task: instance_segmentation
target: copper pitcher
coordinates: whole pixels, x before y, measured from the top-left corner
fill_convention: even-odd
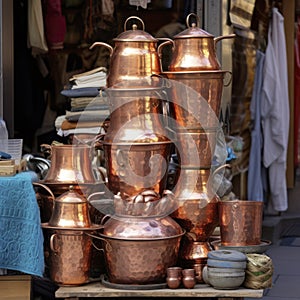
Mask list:
[[[186,21],[187,29],[174,36],[173,49],[172,58],[168,70],[171,71],[185,71],[216,70],[220,70],[221,67],[216,54],[216,45],[220,40],[232,38],[236,35],[233,34],[215,37],[202,29],[199,28],[199,18],[196,14],[192,13],[187,16]],[[191,17],[196,17],[197,23],[193,22],[190,26],[190,21]]]
[[[83,228],[81,227],[88,228],[92,226],[91,221],[89,213],[89,204],[86,198],[75,191],[74,191],[72,186],[70,186],[70,190],[54,200],[53,212],[49,221],[48,224],[53,227],[72,228]]]
[[[127,18],[124,24],[124,32],[123,32],[113,39],[114,43],[114,47],[104,42],[96,42],[89,48],[91,49],[96,46],[104,46],[110,51],[111,61],[109,72],[107,78],[107,87],[115,86],[124,81],[128,81],[139,86],[151,86],[151,75],[161,73],[161,67],[157,44],[159,40],[155,38],[145,31],[145,26],[143,21],[138,17],[132,16]],[[127,25],[132,19],[135,22],[132,26],[131,30],[127,29]],[[166,39],[166,43],[170,43],[170,39]],[[141,25],[142,29],[138,29],[138,24]]]
[[[42,182],[45,184],[56,184],[67,183],[68,185],[73,184],[85,183],[86,184],[90,183],[95,183],[96,181],[92,166],[92,147],[84,144],[78,145],[55,144],[47,146],[51,149],[51,166]]]

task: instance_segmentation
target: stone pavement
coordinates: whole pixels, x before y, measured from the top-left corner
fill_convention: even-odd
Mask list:
[[[262,231],[262,239],[273,241],[272,244],[266,253],[266,254],[272,258],[274,269],[273,280],[273,284],[272,288],[265,290],[263,300],[279,300],[300,299],[300,196],[300,184],[299,175],[295,186],[296,187],[289,191],[289,201],[290,203],[288,211],[276,216],[265,216],[263,222]],[[245,300],[251,300],[254,298],[247,298]]]

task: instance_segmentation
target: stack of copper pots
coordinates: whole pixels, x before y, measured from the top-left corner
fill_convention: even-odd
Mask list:
[[[73,186],[70,186],[70,190],[64,193],[54,200],[53,210],[49,222],[41,224],[44,231],[45,243],[44,247],[46,264],[49,270],[49,275],[50,279],[59,285],[80,285],[88,282],[90,277],[92,250],[92,239],[91,234],[102,228],[103,226],[91,223],[87,199],[82,195],[73,190]]]
[[[107,44],[100,42],[93,44],[91,48],[95,46],[103,46],[109,49],[111,53],[110,68],[107,79],[107,92],[110,109],[110,123],[102,142],[107,172],[107,187],[114,202],[115,213],[105,225],[101,236],[108,269],[108,280],[114,284],[159,284],[165,281],[167,267],[176,264],[180,240],[184,232],[180,226],[169,216],[173,202],[164,195],[167,181],[168,167],[173,144],[165,128],[165,124],[167,108],[166,96],[160,61],[158,41],[144,30],[144,23],[139,17],[130,17],[125,21],[123,33],[113,40],[115,44],[114,48]],[[128,29],[130,22],[134,24]]]
[[[194,14],[190,14],[187,18],[187,29],[178,34],[174,37],[172,59],[168,70],[161,73],[172,82],[170,101],[170,112],[175,124],[173,129],[176,133],[177,141],[177,150],[180,172],[179,180],[175,188],[175,195],[179,203],[178,209],[171,215],[187,232],[183,238],[179,256],[181,266],[185,268],[195,268],[198,281],[202,283],[202,269],[205,265],[207,260],[207,253],[211,250],[208,240],[218,224],[218,203],[219,199],[215,191],[211,187],[211,181],[213,180],[212,163],[218,135],[222,134],[222,129],[219,124],[219,117],[224,79],[226,72],[222,70],[216,55],[216,43],[225,38],[232,38],[233,35],[223,36],[215,38],[210,34],[199,28],[199,18]],[[190,25],[190,21],[194,17],[197,21]]]

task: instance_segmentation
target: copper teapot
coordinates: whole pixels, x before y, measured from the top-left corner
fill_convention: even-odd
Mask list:
[[[170,44],[171,40],[166,38],[161,39],[157,39],[145,31],[144,22],[138,17],[132,16],[127,18],[124,24],[124,32],[123,32],[113,39],[114,43],[114,47],[104,42],[96,42],[89,48],[91,49],[97,46],[104,46],[109,50],[111,62],[109,72],[107,78],[107,87],[115,86],[125,81],[129,82],[133,85],[144,86],[152,86],[151,75],[161,73],[161,68],[159,52],[157,45],[159,40],[167,40],[159,46],[162,47],[164,43]],[[130,20],[134,20],[140,22],[142,26],[142,29],[138,29],[138,25],[134,23],[131,30],[127,30],[127,25]]]
[[[236,34],[232,34],[216,37],[199,28],[199,17],[195,14],[191,12],[186,19],[187,29],[174,36],[172,58],[169,67],[169,71],[174,71],[178,72],[182,71],[219,70],[221,69],[221,67],[216,54],[216,45],[219,40],[233,38]],[[197,23],[193,22],[190,26],[190,19],[193,15],[197,19]],[[166,46],[165,42],[161,47]]]

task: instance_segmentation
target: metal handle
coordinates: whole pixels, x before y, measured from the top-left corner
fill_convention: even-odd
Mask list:
[[[163,71],[162,58],[162,49],[167,45],[173,44],[172,45],[172,51],[174,51],[175,45],[173,40],[168,38],[156,38],[159,40],[164,40],[166,41],[162,43],[158,46],[157,51],[158,55],[161,68],[162,72]]]
[[[96,46],[103,46],[107,48],[110,52],[110,56],[112,56],[113,52],[113,47],[110,45],[106,43],[102,42],[96,42],[92,44],[89,48],[91,50]]]
[[[216,46],[216,43],[223,39],[230,39],[235,37],[237,35],[233,34],[228,34],[230,35],[226,35],[217,37],[214,38],[214,46]]]
[[[43,188],[50,194],[53,199],[54,201],[55,199],[55,197],[53,193],[49,187],[41,183],[37,182],[33,182],[31,183],[35,186],[38,186]]]
[[[142,30],[145,31],[145,27],[144,23],[142,19],[136,16],[130,16],[132,17],[128,17],[124,23],[124,31],[127,31],[127,25],[128,21],[132,19],[136,19],[140,21],[142,25]]]
[[[91,234],[87,233],[84,233],[87,235],[93,238],[98,239],[105,242],[106,244],[105,243],[105,248],[107,252],[111,252],[112,251],[112,247],[110,243],[105,239],[101,237]],[[93,244],[94,247],[98,250],[103,251],[103,249],[100,249]]]
[[[58,252],[58,249],[55,249],[54,245],[55,241],[54,240],[56,236],[57,238],[57,234],[55,233],[51,235],[50,240],[50,249],[54,252]]]
[[[197,23],[196,24],[198,28],[200,25],[200,19],[198,15],[194,13],[190,13],[186,18],[186,24],[188,28],[191,27],[190,24],[190,17],[192,17],[192,16],[196,18]]]
[[[226,71],[226,74],[229,74],[229,78],[228,82],[227,82],[223,84],[225,88],[226,87],[227,87],[231,84],[232,80],[232,72],[230,71]]]

